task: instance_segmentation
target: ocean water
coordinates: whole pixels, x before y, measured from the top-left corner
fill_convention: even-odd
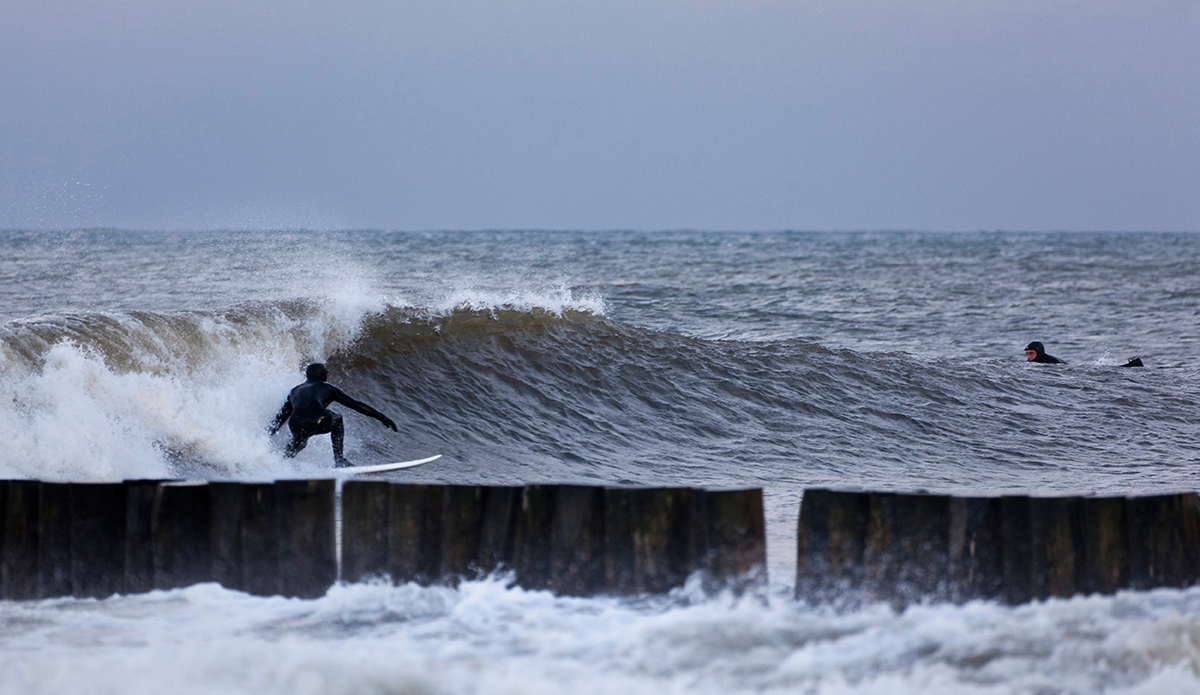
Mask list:
[[[563,483],[764,487],[767,494],[770,590],[752,597],[704,596],[691,586],[666,597],[569,599],[509,587],[503,578],[445,587],[339,585],[318,601],[250,597],[212,585],[101,600],[0,601],[0,693],[547,693],[556,692],[1053,693],[1177,693],[1200,691],[1200,590],[1131,592],[1009,607],[983,602],[834,612],[792,600],[796,515],[804,487],[823,486],[958,493],[1145,493],[1200,489],[1200,234],[550,232],[0,232],[0,415],[10,425],[0,441],[0,477],[62,480],[167,477],[261,479],[320,476],[332,461],[327,437],[291,461],[264,429],[309,361],[327,361],[333,382],[396,420],[399,434],[351,412],[346,415],[348,456],[360,464],[444,454],[438,462],[392,475],[398,481],[484,484]],[[1067,365],[1026,364],[1022,347],[1038,339]],[[1137,355],[1146,368],[1118,368]]]

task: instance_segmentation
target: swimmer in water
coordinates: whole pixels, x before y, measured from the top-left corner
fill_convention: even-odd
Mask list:
[[[1042,343],[1037,341],[1033,341],[1026,346],[1025,351],[1027,362],[1048,363],[1056,364],[1065,362],[1045,353],[1045,349]]]
[[[1045,353],[1044,347],[1041,342],[1035,341],[1026,346],[1025,351],[1027,362],[1050,363],[1060,363],[1065,364],[1065,362]],[[1135,357],[1129,360],[1126,364],[1120,365],[1122,367],[1144,367],[1141,358]]]
[[[326,382],[328,374],[324,364],[314,363],[306,368],[306,382],[292,389],[285,403],[267,430],[273,436],[286,421],[292,434],[292,439],[285,448],[285,457],[292,458],[304,449],[310,436],[330,433],[336,467],[346,467],[351,464],[344,458],[344,427],[341,415],[326,408],[330,403],[337,402],[358,412],[378,420],[385,426],[397,432],[397,427],[393,421],[371,407],[348,396],[342,391]]]

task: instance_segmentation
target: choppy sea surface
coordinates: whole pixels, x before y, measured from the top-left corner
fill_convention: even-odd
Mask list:
[[[395,481],[478,484],[563,483],[764,487],[767,493],[770,591],[741,599],[684,589],[666,597],[569,599],[509,587],[503,578],[445,587],[339,585],[317,601],[252,597],[211,585],[107,599],[0,603],[0,693],[729,693],[1160,693],[1200,691],[1200,590],[1131,592],[1009,607],[985,602],[829,612],[792,600],[796,514],[804,487],[829,486],[971,494],[1142,493],[1200,489],[1200,234],[1115,233],[307,232],[0,231],[0,416],[8,425],[0,443],[0,477],[63,480],[162,477],[261,479],[319,476],[332,463],[328,438],[319,438],[293,461],[264,430],[309,361],[326,361],[334,383],[395,419],[399,434],[347,412],[348,457],[363,464],[443,454],[435,463],[393,475]],[[1036,339],[1066,365],[1027,364],[1022,349]],[[1145,368],[1119,368],[1136,355]]]

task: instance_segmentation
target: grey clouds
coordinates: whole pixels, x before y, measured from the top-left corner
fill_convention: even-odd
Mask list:
[[[479,228],[970,229],[1200,230],[1200,4],[1194,1],[1100,2],[671,1],[554,2],[547,0],[407,2],[8,0],[0,12],[0,227],[475,229]]]

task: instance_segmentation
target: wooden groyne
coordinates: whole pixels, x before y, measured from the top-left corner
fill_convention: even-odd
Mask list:
[[[1200,582],[1200,499],[1193,493],[1140,497],[956,497],[935,495],[835,491],[819,489],[805,491],[799,517],[796,597],[814,603],[853,605],[865,601],[886,601],[899,607],[918,602],[993,599],[1015,605],[1036,599],[1159,587],[1186,587]]]
[[[484,576],[498,569],[511,570],[521,587],[548,590],[564,595],[661,593],[682,585],[697,572],[708,590],[732,589],[738,591],[765,581],[765,536],[761,490],[709,491],[683,488],[623,489],[563,485],[512,487],[394,485],[386,482],[346,482],[343,493],[343,578],[350,582],[380,576],[428,584]]]
[[[97,597],[179,587],[214,580],[227,586],[257,594],[308,597],[320,596],[337,580],[334,527],[335,481],[284,481],[268,484],[138,481],[111,483],[62,483],[31,481],[0,481],[0,599],[35,599],[65,596]]]
[[[520,586],[570,595],[659,593],[682,585],[691,575],[701,576],[705,589],[741,591],[765,583],[765,535],[761,490],[708,491],[683,488],[629,489],[559,485],[496,487],[349,481],[343,487],[341,537],[336,521],[337,489],[333,480],[280,481],[269,483],[151,481],[140,480],[111,483],[67,483],[0,480],[0,598],[22,600],[65,596],[99,597],[174,588],[209,581],[256,595],[320,597],[338,580],[352,582],[385,577],[396,583],[449,584],[499,571],[510,572]]]

